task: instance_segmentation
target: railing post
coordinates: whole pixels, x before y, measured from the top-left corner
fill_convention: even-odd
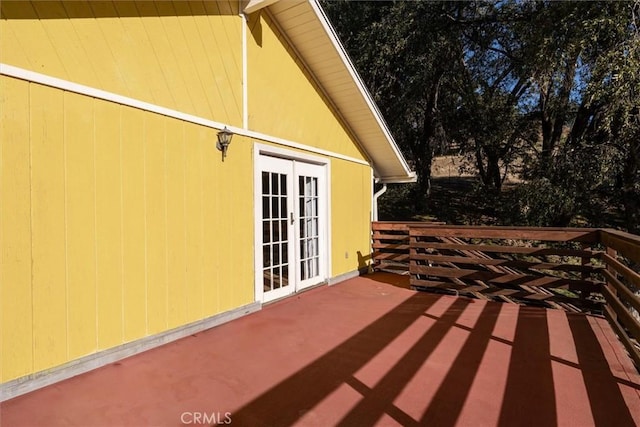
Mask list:
[[[584,266],[591,265],[591,257],[581,257],[581,265]],[[580,292],[580,296],[583,301],[588,299],[590,296],[590,292],[585,290]],[[581,278],[584,280],[591,280],[591,274],[586,271],[581,272]],[[592,248],[587,243],[581,243],[581,249],[585,251],[591,251]]]
[[[409,270],[410,284],[412,287],[417,277],[414,272],[417,264],[416,256],[417,252],[417,248],[415,243],[417,242],[417,237],[411,235],[411,229],[412,229],[411,225],[407,225],[407,234],[409,237]]]
[[[617,251],[607,245],[606,250],[606,254],[613,258],[613,259],[617,259]],[[617,297],[617,291],[613,285],[607,279],[606,285],[613,295]],[[614,277],[618,278],[617,272],[613,266],[607,265],[606,270]],[[618,316],[613,309],[611,311],[611,315],[615,321],[618,321]]]

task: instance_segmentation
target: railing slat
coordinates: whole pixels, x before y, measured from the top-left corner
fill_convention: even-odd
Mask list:
[[[390,253],[378,252],[374,252],[373,257],[378,260],[404,261],[408,261],[410,257],[410,255],[405,253]]]
[[[616,316],[613,312],[610,307],[606,306],[604,308],[604,314],[607,319],[617,335],[629,353],[635,364],[636,368],[640,367],[640,353],[638,349],[627,333],[617,320]]]
[[[504,285],[521,286],[523,285],[541,287],[561,287],[565,286],[571,289],[597,292],[600,288],[600,284],[587,280],[573,279],[569,279],[551,276],[534,276],[527,274],[512,274],[499,272],[441,267],[432,267],[424,265],[417,265],[411,264],[409,269],[410,273],[438,277],[453,278],[457,278],[469,280],[479,280]]]
[[[597,243],[599,237],[597,229],[556,229],[534,228],[511,228],[495,227],[437,226],[416,226],[410,228],[409,234],[412,236],[431,237],[457,237],[472,238],[524,240],[573,242]]]
[[[385,243],[374,243],[372,247],[375,249],[398,250],[409,250],[409,245],[407,244]]]
[[[640,275],[630,268],[626,266],[619,261],[613,257],[605,253],[601,254],[601,259],[609,266],[615,268],[616,272],[620,274],[629,280],[636,287],[640,288]]]
[[[534,303],[542,306],[572,311],[603,312],[640,368],[640,350],[637,346],[640,339],[640,322],[630,310],[640,311],[640,297],[634,294],[634,288],[640,288],[640,273],[633,263],[640,263],[640,236],[610,229],[461,226],[436,225],[418,222],[400,222],[378,223],[372,225],[374,260],[377,265],[391,265],[396,261],[410,271],[410,284],[415,288],[447,290],[470,296],[521,303]],[[581,248],[554,247],[553,242],[579,242]],[[578,297],[550,290],[558,288],[578,291]],[[604,295],[604,303],[590,298],[593,292]],[[603,244],[605,252],[591,249]],[[594,265],[594,259],[602,260],[604,265]],[[594,280],[602,277],[606,283]],[[574,258],[570,262],[565,257]]]
[[[599,231],[600,238],[600,242],[606,246],[624,254],[625,257],[635,262],[640,263],[640,236],[638,236],[612,229],[605,229]]]
[[[627,328],[633,337],[640,337],[640,322],[631,314],[617,297],[613,293],[608,287],[604,287],[602,292],[608,304],[616,315],[619,322],[626,328]]]
[[[429,249],[466,250],[488,252],[493,253],[513,253],[531,255],[548,255],[569,256],[581,258],[586,257],[594,258],[599,256],[599,252],[591,251],[556,248],[532,248],[513,246],[483,245],[481,244],[453,244],[445,243],[417,242],[414,246],[418,248]]]
[[[603,270],[602,273],[606,278],[609,284],[611,284],[615,290],[620,294],[626,302],[633,306],[633,308],[640,312],[640,298],[634,294],[631,290],[607,270]]]
[[[418,260],[423,260],[441,263],[446,262],[466,264],[489,265],[528,269],[543,270],[571,271],[576,272],[595,273],[601,271],[602,267],[587,265],[583,265],[555,263],[531,262],[527,261],[485,258],[476,258],[460,256],[453,256],[426,254],[416,254],[414,258]]]
[[[376,240],[409,240],[409,236],[407,234],[401,235],[403,234],[380,234],[380,233],[376,231],[373,235],[373,239]]]

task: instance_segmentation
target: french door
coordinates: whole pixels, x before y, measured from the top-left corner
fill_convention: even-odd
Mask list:
[[[259,221],[255,221],[260,229],[259,245],[256,255],[256,299],[266,302],[282,297],[326,280],[326,179],[324,166],[280,158],[260,155],[256,191],[260,198]]]

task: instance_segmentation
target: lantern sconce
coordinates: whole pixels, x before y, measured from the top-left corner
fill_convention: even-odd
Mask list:
[[[217,149],[222,152],[222,162],[225,159],[227,152],[228,147],[230,144],[233,134],[232,132],[228,130],[225,125],[224,129],[217,133],[217,141],[216,145]]]

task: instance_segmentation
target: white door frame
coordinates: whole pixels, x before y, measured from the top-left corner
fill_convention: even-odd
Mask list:
[[[324,201],[321,205],[319,213],[324,218],[321,231],[323,237],[320,252],[321,264],[319,273],[321,278],[320,282],[300,282],[299,278],[298,265],[295,266],[295,275],[291,278],[296,282],[292,284],[292,292],[296,292],[306,287],[325,282],[330,278],[331,266],[330,250],[331,246],[331,219],[330,214],[331,210],[330,179],[331,173],[329,159],[259,143],[254,143],[253,151],[254,163],[254,279],[254,293],[255,301],[265,302],[264,297],[262,274],[263,265],[262,252],[262,191],[261,162],[262,156],[267,156],[294,161],[294,165],[298,162],[320,166],[324,167],[324,179],[319,180],[319,193],[323,193]],[[290,294],[283,291],[283,295],[279,295],[267,300],[271,300]],[[297,199],[295,204],[297,220]]]
[[[295,270],[296,286],[295,290],[298,291],[310,287],[327,280],[329,276],[326,273],[326,261],[328,253],[326,249],[326,232],[327,214],[325,206],[326,204],[326,176],[324,166],[298,161],[293,161],[294,177],[294,210],[296,219],[294,228],[296,263]],[[305,233],[302,232],[302,222],[300,216],[301,209],[300,204],[300,195],[298,192],[298,179],[303,176],[312,178],[317,178],[317,190],[318,210],[317,214],[318,252],[318,274],[308,279],[302,279],[303,270],[300,266],[302,256],[300,246],[300,239],[314,228],[312,227],[313,218],[303,227],[306,228]],[[309,210],[305,215],[309,215]],[[307,198],[308,202],[312,201]],[[314,264],[312,260],[310,264]],[[308,204],[306,208],[310,207]]]

